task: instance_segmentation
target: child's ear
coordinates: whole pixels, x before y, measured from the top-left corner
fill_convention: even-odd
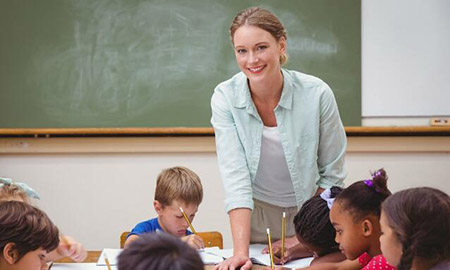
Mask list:
[[[154,199],[153,205],[155,210],[158,215],[160,215],[163,209],[163,207],[162,205],[159,201],[155,200]]]
[[[4,259],[7,263],[11,265],[17,262],[19,254],[15,244],[11,242],[5,245],[3,251],[3,255]]]
[[[373,232],[373,226],[372,222],[368,219],[364,219],[366,220],[363,220],[362,225],[363,235],[366,236],[370,236]]]

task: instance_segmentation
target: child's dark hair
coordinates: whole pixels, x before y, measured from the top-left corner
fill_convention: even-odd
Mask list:
[[[204,265],[197,251],[176,237],[166,233],[160,232],[162,233],[150,233],[142,235],[120,254],[118,260],[118,269],[121,270],[204,270]]]
[[[372,214],[379,217],[381,212],[381,204],[391,193],[387,187],[387,182],[388,178],[384,169],[381,169],[372,174],[372,178],[356,182],[346,188],[337,196],[336,201],[338,201],[343,209],[350,212],[355,223]]]
[[[399,270],[411,269],[413,258],[417,257],[436,263],[450,259],[450,197],[445,193],[436,189],[424,187],[420,188],[412,188],[395,193],[382,204],[383,215],[385,216],[389,226],[396,234],[403,247],[402,257],[397,268]]]
[[[44,212],[26,203],[18,201],[2,201],[0,204],[0,250],[2,253],[7,243],[14,243],[16,249],[18,253],[17,261],[21,259],[26,253],[42,248],[48,252],[54,250],[59,245],[59,233],[57,228]]]
[[[330,222],[329,215],[330,210],[327,202],[320,195],[316,195],[305,202],[300,209],[294,218],[294,223],[296,234],[303,240],[309,244],[311,244],[321,249],[322,253],[320,256],[324,255],[337,249],[338,245],[335,241],[335,230]],[[339,187],[334,186],[329,190],[331,191],[330,198],[335,198],[343,189]]]

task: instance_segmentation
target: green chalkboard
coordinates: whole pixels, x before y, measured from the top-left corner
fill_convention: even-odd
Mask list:
[[[361,115],[361,0],[293,0],[287,1],[201,0],[11,0],[0,2],[0,128],[136,127],[210,127],[210,98],[215,86],[238,72],[228,32],[229,25],[236,12],[250,6],[259,5],[272,11],[281,19],[288,32],[288,52],[291,62],[285,67],[320,77],[331,86],[337,98],[345,126],[359,126]]]

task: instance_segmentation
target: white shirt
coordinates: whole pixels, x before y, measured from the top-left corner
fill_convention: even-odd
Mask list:
[[[268,203],[282,207],[291,207],[297,205],[293,185],[288,168],[287,163],[280,139],[280,134],[277,127],[268,127],[264,126],[262,135],[260,160],[254,183],[253,190],[254,198]]]

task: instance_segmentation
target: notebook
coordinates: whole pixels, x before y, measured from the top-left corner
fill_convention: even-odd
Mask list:
[[[220,249],[217,247],[209,247],[211,248],[207,248],[199,250],[198,252],[204,264],[217,264],[223,261],[225,259],[221,256],[216,254]],[[106,248],[104,249],[103,249],[101,254],[98,260],[96,265],[99,266],[106,266],[106,264],[104,258],[104,254],[106,254],[108,259],[111,266],[116,265],[117,265],[118,261],[118,257],[120,253],[121,253],[123,249],[114,249]]]
[[[249,257],[253,263],[268,266],[270,266],[271,262],[270,258],[270,254],[262,254],[262,250],[266,247],[266,245],[258,244],[253,244],[249,246]],[[314,257],[308,257],[291,261],[283,265],[284,268],[292,268],[290,269],[303,268],[309,266]],[[223,258],[230,258],[233,254],[233,249],[219,249],[215,249],[207,250],[207,252]]]
[[[99,266],[98,267],[96,263],[54,263],[51,268],[50,270],[108,270],[107,266]],[[117,270],[117,266],[111,266],[112,270]]]
[[[116,265],[117,265],[118,261],[118,256],[119,256],[123,249],[116,249],[106,248],[104,249],[103,249],[101,254],[97,262],[97,266],[106,266],[106,263],[104,259],[104,255],[105,253],[107,257],[111,266]]]

